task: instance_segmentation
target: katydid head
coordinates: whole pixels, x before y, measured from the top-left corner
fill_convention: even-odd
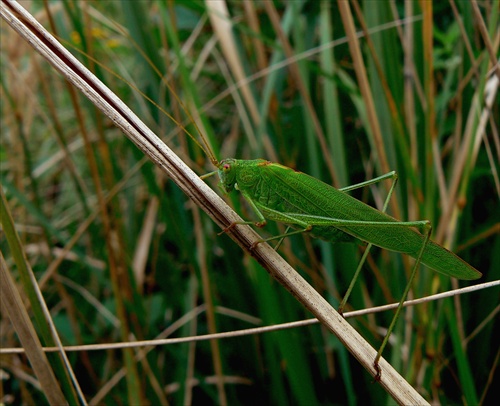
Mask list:
[[[237,160],[231,158],[225,159],[221,161],[218,165],[218,173],[220,180],[218,185],[221,190],[225,193],[230,193],[234,188],[236,184],[236,173],[235,168],[237,165]]]

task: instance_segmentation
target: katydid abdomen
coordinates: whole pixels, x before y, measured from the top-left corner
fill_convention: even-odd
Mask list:
[[[404,253],[415,258],[419,255],[426,238],[413,228],[407,226],[390,216],[311,176],[281,165],[262,160],[244,160],[226,159],[219,164],[220,187],[228,193],[236,187],[250,203],[259,215],[266,219],[287,224],[295,228],[310,228],[310,233],[315,237],[334,242],[360,240],[388,250]],[[450,251],[429,240],[422,254],[421,262],[438,272],[461,279],[478,279],[482,274]]]

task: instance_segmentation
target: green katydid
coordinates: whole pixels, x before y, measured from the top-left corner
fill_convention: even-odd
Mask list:
[[[395,178],[395,171],[371,181],[339,190],[311,176],[284,166],[261,159],[249,160],[225,159],[218,164],[218,171],[205,175],[203,179],[217,172],[220,179],[219,186],[225,193],[229,193],[235,189],[240,191],[258,216],[258,222],[244,222],[259,227],[265,226],[267,219],[301,228],[301,230],[285,234],[287,236],[294,233],[309,232],[313,236],[332,242],[360,240],[389,250],[407,254],[417,259],[420,254],[422,263],[439,272],[459,279],[470,280],[481,277],[481,273],[450,251],[431,241],[425,242],[426,236],[413,230],[416,226],[429,234],[430,225],[428,221],[401,222],[345,193],[345,191],[370,184],[391,177]],[[270,239],[282,238],[281,234]]]
[[[308,232],[313,236],[332,242],[360,240],[369,244],[353,278],[354,282],[372,245],[409,255],[416,259],[411,275],[401,301],[376,357],[374,364],[380,377],[379,359],[397,320],[420,262],[436,271],[459,279],[470,280],[480,278],[482,274],[453,253],[429,239],[431,228],[430,221],[401,222],[386,214],[348,195],[346,191],[365,186],[389,178],[394,180],[384,206],[384,212],[395,186],[397,177],[395,171],[370,181],[342,189],[337,189],[313,177],[282,165],[261,159],[249,160],[225,159],[219,163],[212,159],[218,170],[203,176],[205,178],[217,173],[220,179],[219,186],[226,194],[238,189],[258,216],[257,222],[248,221],[243,223],[263,227],[268,220],[287,224],[297,230],[267,239],[260,242],[284,237],[297,233]],[[352,283],[341,305],[342,308],[353,285]],[[416,232],[415,228],[420,229],[423,233]],[[234,223],[227,230],[239,223]]]

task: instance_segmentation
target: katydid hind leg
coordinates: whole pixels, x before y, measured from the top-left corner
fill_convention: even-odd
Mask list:
[[[365,187],[382,181],[388,179],[392,179],[393,181],[390,188],[385,200],[382,211],[385,213],[397,183],[397,173],[393,171],[386,174],[371,180],[354,185],[348,187],[340,190],[346,191],[355,189],[361,187]],[[341,314],[343,314],[344,308],[351,293],[358,278],[362,268],[366,260],[371,249],[373,244],[369,243],[367,246],[359,263],[348,288],[339,306],[338,311]]]
[[[286,229],[284,235],[286,235],[282,237],[274,247],[274,250],[277,251],[279,251],[278,250],[288,233],[291,228],[291,226],[288,226]]]
[[[373,179],[362,182],[342,188],[338,189],[341,191],[346,192],[365,187],[381,182],[388,179],[392,179],[391,189],[395,189],[394,188],[397,182],[398,176],[396,171],[392,171],[388,173],[380,176]]]
[[[377,372],[375,380],[380,380],[381,374],[381,370],[379,365],[379,361],[386,346],[388,342],[390,336],[394,328],[399,317],[405,301],[408,295],[409,291],[411,287],[417,271],[420,264],[428,242],[429,244],[432,227],[429,221],[425,222],[427,224],[424,235],[424,240],[418,255],[415,261],[408,281],[398,306],[384,338],[375,358],[374,362],[374,366]]]
[[[339,314],[343,315],[344,309],[348,299],[352,291],[357,280],[361,270],[367,258],[371,248],[373,244],[369,243],[367,246],[352,278],[348,288],[338,308]]]
[[[273,249],[277,250],[281,244],[284,239],[292,235],[305,233],[311,230],[312,226],[308,225],[303,229],[295,230],[290,232],[286,232],[291,228],[289,226],[285,232],[285,233],[274,236],[268,238],[262,239],[256,242],[252,245],[252,248],[256,248],[254,247],[260,243],[267,242],[269,242],[277,239],[279,240],[275,248]]]

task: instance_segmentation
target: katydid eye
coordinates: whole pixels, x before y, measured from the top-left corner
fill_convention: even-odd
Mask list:
[[[226,171],[230,170],[230,165],[228,164],[224,164],[223,170],[224,169]]]

